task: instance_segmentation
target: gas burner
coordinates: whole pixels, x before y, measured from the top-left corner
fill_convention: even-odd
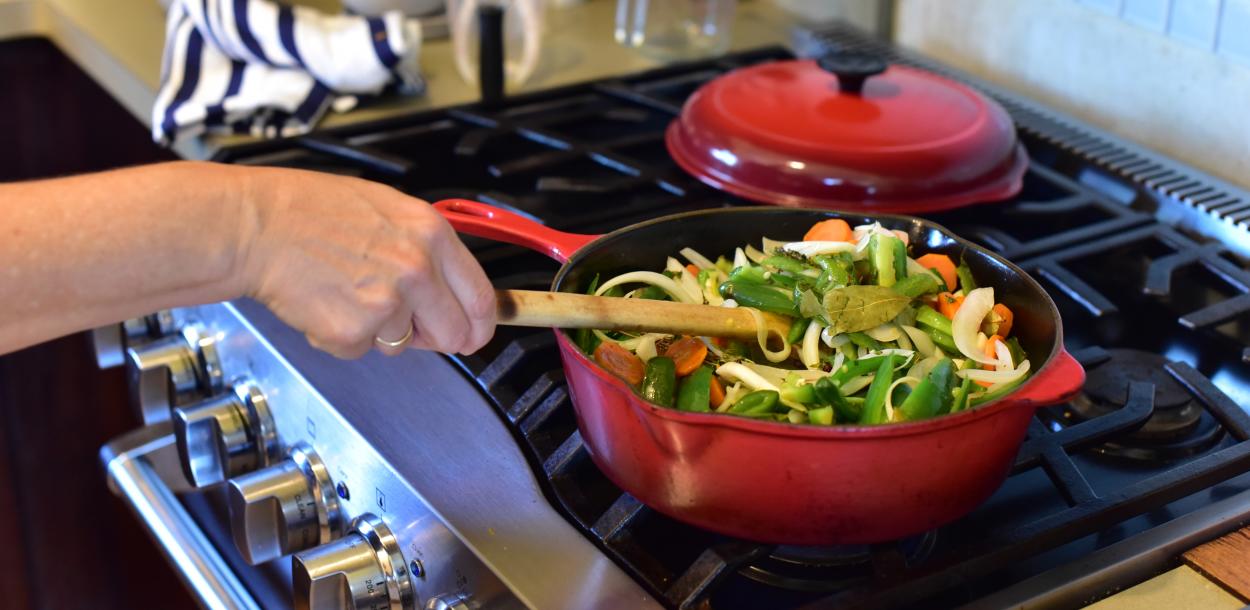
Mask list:
[[[844,545],[824,547],[798,546],[779,546],[770,554],[743,568],[740,572],[746,577],[765,584],[799,591],[818,592],[835,591],[872,576],[886,567],[880,564],[901,562],[910,568],[926,560],[934,548],[937,536],[933,530],[922,534],[885,545]]]
[[[1126,405],[1129,383],[1136,381],[1154,383],[1154,414],[1137,430],[1117,436],[1114,440],[1094,448],[1094,452],[1105,456],[1139,462],[1161,463],[1174,461],[1206,451],[1219,442],[1225,431],[1164,368],[1169,360],[1158,354],[1132,349],[1108,349],[1109,359],[1088,371],[1086,383],[1081,394],[1062,410],[1063,421],[1072,424],[1106,415]]]

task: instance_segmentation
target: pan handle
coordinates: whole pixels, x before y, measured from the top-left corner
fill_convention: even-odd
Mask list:
[[[475,236],[517,245],[546,254],[564,264],[578,249],[600,236],[561,232],[504,209],[475,201],[460,199],[446,199],[432,205],[459,232]]]
[[[1062,346],[1052,362],[1042,370],[1012,397],[1016,400],[1035,406],[1045,406],[1068,401],[1079,392],[1085,381],[1085,372],[1080,363],[1063,348]]]

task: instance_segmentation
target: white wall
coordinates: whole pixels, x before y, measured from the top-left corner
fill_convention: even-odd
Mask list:
[[[1242,186],[1250,189],[1250,67],[1214,52],[1125,21],[1112,14],[1068,0],[896,0],[895,35],[899,43],[1027,95]],[[1236,35],[1250,36],[1250,30]]]

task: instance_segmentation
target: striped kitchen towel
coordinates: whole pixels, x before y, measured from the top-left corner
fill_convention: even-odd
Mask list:
[[[153,139],[166,146],[181,139],[207,133],[238,133],[269,137],[293,135],[309,131],[331,107],[342,112],[354,106],[359,94],[377,94],[393,83],[408,93],[420,93],[424,86],[417,60],[421,37],[420,22],[393,11],[377,17],[326,14],[306,7],[292,7],[264,0],[173,0],[168,10],[160,86],[152,115]]]

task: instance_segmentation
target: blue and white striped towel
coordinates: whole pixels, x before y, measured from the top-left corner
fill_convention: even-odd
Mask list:
[[[168,10],[161,82],[152,117],[153,139],[167,146],[180,139],[207,133],[239,133],[270,137],[293,135],[309,131],[331,106],[340,111],[356,105],[355,94],[377,94],[393,82],[414,93],[423,89],[417,60],[421,37],[420,23],[395,11],[376,17],[325,14],[305,7],[291,7],[264,0],[173,0]]]

